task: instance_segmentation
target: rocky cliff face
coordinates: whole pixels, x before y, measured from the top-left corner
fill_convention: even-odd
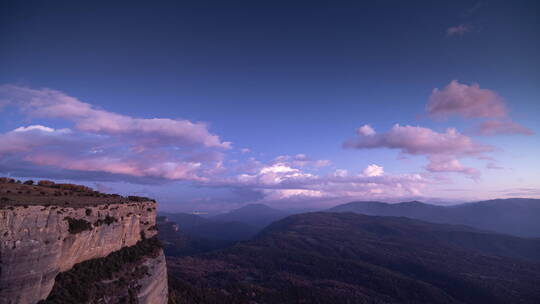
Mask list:
[[[74,208],[57,205],[3,205],[0,211],[0,304],[15,303],[35,303],[47,297],[53,288],[56,278],[59,273],[68,271],[81,262],[105,257],[124,248],[136,245],[141,240],[153,237],[157,234],[155,219],[156,215],[156,203],[152,201],[141,201],[115,204],[98,203],[93,205],[88,204]],[[145,275],[137,284],[136,297],[139,303],[167,303],[167,289],[166,268],[163,253],[160,248],[157,254],[140,261],[144,265]],[[114,303],[108,300],[103,303]]]
[[[167,303],[168,290],[167,279],[167,271],[165,257],[162,250],[160,250],[158,257],[146,259],[142,265],[148,269],[148,274],[143,278],[138,280],[138,283],[142,286],[137,295],[139,303]]]

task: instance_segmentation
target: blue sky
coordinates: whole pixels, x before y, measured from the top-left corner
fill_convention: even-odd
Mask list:
[[[34,172],[1,165],[2,174],[75,180],[123,193],[144,190],[162,201],[163,206],[185,210],[196,208],[232,208],[245,203],[260,201],[284,208],[322,206],[352,199],[398,200],[416,198],[437,201],[472,200],[519,193],[523,196],[540,196],[539,162],[535,157],[539,150],[540,78],[539,5],[534,1],[454,1],[445,3],[432,1],[300,2],[255,3],[251,2],[129,2],[123,3],[27,2],[3,2],[1,12],[0,84],[29,89],[36,95],[44,88],[57,91],[101,110],[134,118],[163,118],[206,123],[208,131],[224,142],[232,142],[232,148],[220,152],[226,172],[206,174],[211,180],[202,183],[186,177],[141,179],[125,174],[112,173],[97,168],[92,178],[80,170],[50,163]],[[345,168],[350,176],[359,174],[372,163],[384,168],[384,176],[421,174],[426,180],[421,191],[397,195],[390,187],[373,196],[339,188],[324,189],[325,195],[314,198],[309,192],[275,197],[267,188],[222,180],[254,173],[278,164],[323,178]],[[442,135],[450,127],[474,140],[494,147],[483,158],[452,154],[462,166],[480,171],[474,177],[447,165],[446,172],[425,170],[432,151],[398,159],[400,148],[389,148],[382,143],[375,149],[344,149],[341,144],[355,136],[355,129],[369,124],[378,134],[388,132],[395,125],[428,128]],[[477,83],[480,89],[492,91],[507,108],[504,117],[495,115],[467,117],[466,110],[435,119],[425,111],[434,87],[443,90],[454,80],[470,89]],[[118,136],[77,128],[75,117],[30,115],[21,109],[27,100],[1,108],[0,130],[5,135],[22,126],[40,125],[55,129],[75,129],[80,136]],[[471,132],[483,120],[513,121],[531,132],[476,137]],[[274,160],[278,156],[304,154],[312,160],[330,160],[329,166],[308,168]],[[34,158],[46,146],[12,155],[0,154],[4,164],[18,156],[21,163]],[[272,185],[282,190],[319,191],[317,185]],[[250,156],[260,162],[253,172],[231,167],[249,162]],[[132,141],[113,151],[116,161]],[[183,142],[165,148],[184,152]],[[14,97],[11,86],[5,93],[4,101]],[[503,169],[485,169],[488,161]],[[296,178],[287,174],[279,183]],[[242,153],[241,148],[248,148],[252,152]]]

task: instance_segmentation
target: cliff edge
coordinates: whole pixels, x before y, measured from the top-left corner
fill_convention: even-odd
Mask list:
[[[117,281],[120,277],[134,271],[143,272],[144,276],[131,274],[126,277],[138,278],[124,285],[121,294],[108,293],[101,303],[116,303],[127,293],[134,303],[167,303],[167,285],[165,261],[162,250],[156,239],[156,202],[147,198],[133,197],[126,198],[116,195],[103,194],[86,187],[68,184],[55,184],[51,182],[41,182],[37,185],[20,183],[3,177],[0,181],[0,304],[27,303],[33,304],[48,298],[59,279],[63,275],[76,270],[79,265],[97,260],[103,267],[101,277],[96,276],[91,278],[79,275],[82,284],[91,281],[96,284],[104,284]],[[105,296],[98,293],[92,296]],[[133,258],[124,263],[126,258]]]

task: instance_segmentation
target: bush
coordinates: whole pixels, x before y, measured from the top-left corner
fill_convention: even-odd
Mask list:
[[[9,178],[4,177],[0,178],[0,183],[15,183],[15,180],[10,178]]]
[[[118,221],[118,219],[114,217],[108,215],[103,219],[98,219],[94,224],[95,227],[102,226],[100,225],[105,224],[109,225],[113,223]]]
[[[28,180],[23,183],[26,185],[33,185],[34,183],[34,181],[32,180]]]
[[[131,201],[135,202],[139,202],[152,201],[150,198],[138,196],[128,196],[128,200]]]
[[[70,184],[66,183],[67,184],[58,184],[54,185],[54,187],[62,190],[67,190],[77,192],[93,192],[93,189],[89,187],[81,185]]]
[[[51,187],[55,185],[56,184],[52,181],[48,180],[40,180],[38,183],[39,186],[47,187]]]
[[[69,217],[67,217],[63,220],[67,220],[69,225],[68,231],[72,234],[76,234],[86,230],[92,230],[92,227],[91,223],[83,219],[76,219]]]

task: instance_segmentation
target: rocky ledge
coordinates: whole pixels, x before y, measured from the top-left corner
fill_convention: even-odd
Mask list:
[[[109,256],[123,249],[136,246],[143,241],[147,242],[157,234],[156,221],[156,202],[148,199],[112,197],[93,192],[85,187],[78,190],[62,189],[61,195],[52,195],[44,200],[48,193],[58,193],[52,184],[38,186],[10,183],[0,183],[0,194],[7,195],[0,203],[0,304],[15,303],[28,303],[33,304],[48,297],[55,284],[55,279],[59,273],[67,272],[80,263]],[[136,285],[136,289],[127,288],[137,300],[135,303],[167,303],[166,271],[163,253],[160,248],[147,257],[139,259],[140,265],[130,269],[145,269],[145,274]],[[39,204],[32,203],[31,198],[40,195]],[[85,194],[83,203],[78,198],[81,193]],[[102,303],[116,303],[105,299]]]

